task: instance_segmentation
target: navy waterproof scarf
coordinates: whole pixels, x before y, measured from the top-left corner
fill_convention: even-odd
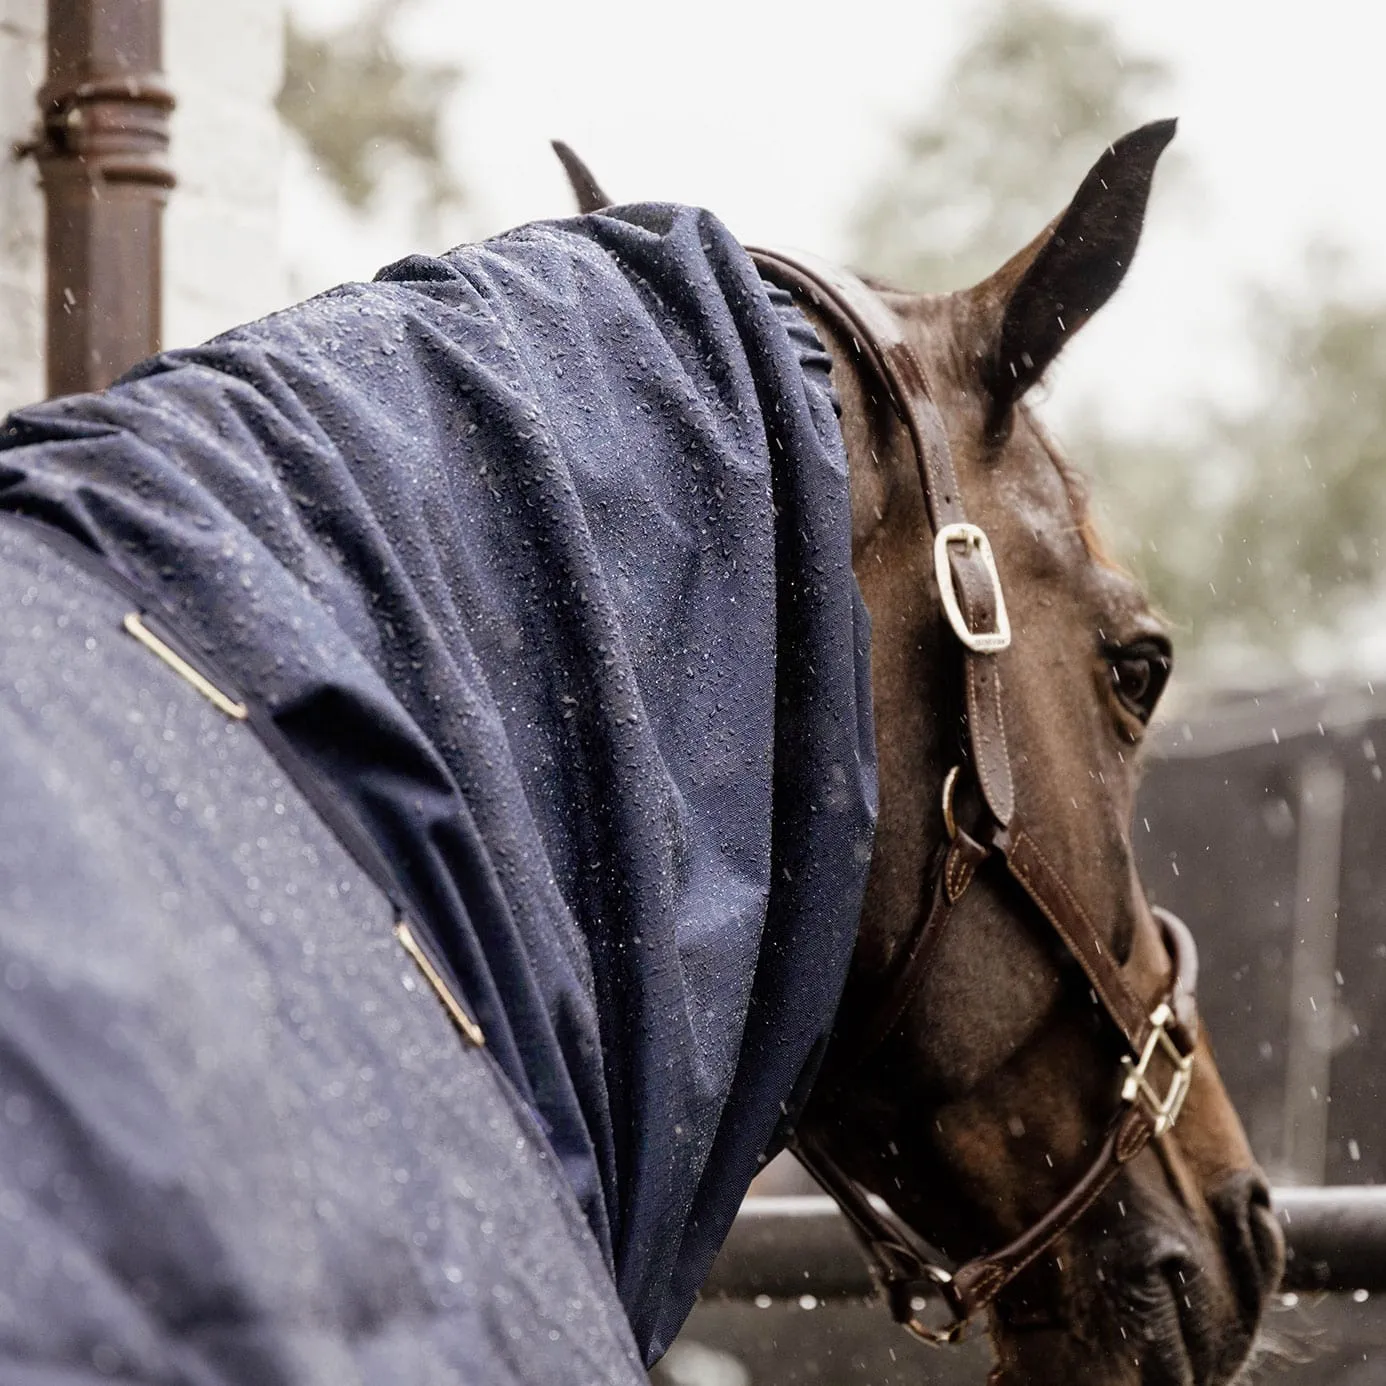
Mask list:
[[[814,1065],[845,978],[870,853],[876,791],[866,617],[852,576],[847,469],[824,355],[805,322],[712,216],[691,208],[648,205],[523,229],[437,259],[418,257],[194,349],[154,358],[110,391],[20,411],[0,431],[0,505],[69,531],[140,587],[194,648],[215,656],[391,861],[400,897],[446,961],[497,1062],[540,1120],[610,1265],[640,1348],[653,1360],[676,1333],[744,1191]]]

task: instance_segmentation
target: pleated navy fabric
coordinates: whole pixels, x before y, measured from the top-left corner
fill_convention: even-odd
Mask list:
[[[652,1362],[676,1334],[749,1182],[811,1075],[846,974],[871,848],[876,798],[867,619],[851,571],[849,485],[827,359],[807,323],[708,212],[652,203],[527,228],[436,258],[416,257],[204,345],[154,357],[109,391],[20,410],[0,430],[0,507],[68,531],[138,587],[192,648],[214,657],[388,858],[410,917],[431,938],[505,1076],[537,1119],[610,1267],[640,1350]]]

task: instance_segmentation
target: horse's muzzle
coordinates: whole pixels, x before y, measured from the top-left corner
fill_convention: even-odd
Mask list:
[[[1269,1186],[1259,1170],[1254,1169],[1234,1174],[1211,1194],[1208,1201],[1216,1219],[1243,1323],[1249,1332],[1254,1330],[1267,1300],[1278,1284],[1284,1271],[1285,1251],[1283,1234],[1272,1212]]]

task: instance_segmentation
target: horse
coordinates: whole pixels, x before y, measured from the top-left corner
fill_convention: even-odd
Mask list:
[[[978,1311],[989,1310],[998,1383],[1226,1383],[1243,1369],[1285,1254],[1268,1191],[1193,1015],[1194,946],[1183,924],[1148,903],[1135,871],[1131,835],[1141,742],[1172,668],[1171,639],[1134,580],[1105,551],[1089,510],[1085,486],[1024,401],[1069,339],[1118,289],[1137,246],[1155,163],[1176,129],[1163,120],[1118,139],[1095,164],[1065,211],[984,283],[950,296],[917,296],[790,256],[762,253],[762,270],[794,288],[833,357],[852,481],[853,565],[873,622],[873,705],[881,754],[880,815],[856,950],[829,1051],[791,1145],[857,1229],[899,1320],[929,1341],[949,1342]],[[1135,1069],[1164,1049],[1174,1084],[1153,1102],[1152,1139],[1118,1153]],[[555,144],[581,209],[609,204],[597,180],[567,145]],[[957,552],[982,555],[972,579],[975,616],[959,611]],[[981,534],[938,502],[944,490],[967,498]],[[1142,1014],[1171,1017],[1184,1036],[1171,1046],[1159,1021],[1139,1030]],[[941,1325],[920,1320],[925,1297],[948,1301]],[[927,1252],[932,1246],[964,1265],[948,1273]],[[995,652],[971,649],[977,629],[993,636]]]
[[[439,258],[409,257],[377,278],[141,367],[107,393],[20,411],[0,431],[0,689],[8,790],[1,800],[0,1218],[0,1363],[19,1380],[637,1382],[671,1340],[758,1164],[788,1144],[839,1200],[867,1243],[897,1319],[939,1341],[986,1314],[1001,1382],[1224,1383],[1240,1371],[1283,1257],[1266,1190],[1193,1015],[1194,946],[1182,923],[1149,907],[1132,868],[1129,830],[1140,740],[1170,669],[1170,643],[1132,580],[1101,552],[1078,481],[1023,403],[1064,342],[1115,290],[1136,247],[1155,161],[1174,130],[1162,123],[1113,144],[1051,227],[980,287],[938,299],[906,295],[768,251],[754,263],[713,218],[681,207],[608,209]],[[673,465],[649,450],[673,430],[685,447]]]

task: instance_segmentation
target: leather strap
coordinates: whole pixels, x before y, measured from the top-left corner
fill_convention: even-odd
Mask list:
[[[950,1274],[939,1267],[923,1250],[904,1224],[877,1207],[827,1150],[799,1141],[792,1148],[816,1180],[833,1196],[859,1235],[896,1319],[922,1339],[938,1343],[955,1341],[969,1321],[985,1310],[1011,1281],[1031,1265],[1087,1211],[1125,1165],[1143,1150],[1154,1136],[1154,1124],[1145,1108],[1130,1104],[1115,1119],[1093,1161],[1059,1201],[1024,1232],[1000,1248],[963,1264]],[[921,1321],[916,1301],[941,1295],[953,1318],[940,1327]]]
[[[879,1210],[825,1147],[796,1140],[793,1151],[846,1214],[863,1243],[897,1321],[930,1342],[953,1342],[968,1321],[986,1309],[1006,1285],[1035,1261],[1082,1216],[1128,1162],[1141,1152],[1156,1133],[1150,1110],[1136,1102],[1122,1107],[1091,1164],[1055,1205],[1025,1231],[1004,1246],[964,1264],[949,1275],[937,1266],[898,1220]],[[933,943],[951,915],[953,905],[945,899],[934,908],[900,970],[880,1023],[873,1026],[868,1041],[875,1048],[899,1025],[918,990]],[[1171,913],[1156,911],[1175,970],[1170,990],[1180,1026],[1187,1033],[1190,1054],[1197,1030],[1191,1007],[1197,976],[1197,954],[1187,927]],[[915,1307],[916,1299],[942,1295],[955,1319],[941,1328],[922,1322]],[[858,1062],[873,1050],[852,1046],[852,1057]],[[966,852],[971,857],[978,848],[975,842]]]
[[[1081,904],[1033,838],[1022,829],[1013,836],[1000,829],[984,844],[959,828],[932,873],[932,900],[924,921],[891,969],[894,981],[880,1002],[872,1008],[867,1028],[844,1045],[858,1063],[894,1031],[916,997],[947,921],[981,866],[995,853],[1048,921],[1083,970],[1097,996],[1135,1054],[1141,1053],[1151,1036],[1151,1009],[1134,994],[1117,959],[1110,953]],[[1186,1051],[1192,1051],[1196,1029],[1189,970],[1197,967],[1174,956],[1171,998],[1176,1024],[1166,1028],[1183,1040]],[[1170,916],[1179,932],[1178,952],[1187,958],[1197,958],[1186,925]]]
[[[902,323],[881,298],[850,274],[816,258],[752,248],[749,252],[764,278],[808,300],[832,321],[867,359],[906,428],[915,453],[928,514],[935,536],[948,527],[967,525],[946,431],[931,394],[924,368],[907,337]],[[992,815],[1003,827],[1011,821],[1015,797],[994,655],[963,649],[966,697],[975,773]],[[977,548],[950,544],[948,552],[958,602],[969,630],[980,633],[996,629],[998,588]]]
[[[1153,1125],[1140,1107],[1130,1107],[1112,1124],[1092,1164],[1062,1198],[1041,1219],[1001,1249],[966,1263],[953,1274],[954,1293],[963,1318],[970,1319],[983,1310],[1010,1281],[1028,1267],[1082,1216],[1126,1164],[1141,1151],[1153,1136]]]
[[[896,1319],[920,1337],[935,1343],[956,1342],[966,1324],[989,1306],[1005,1286],[1037,1260],[1090,1207],[1120,1171],[1150,1141],[1154,1127],[1140,1108],[1129,1107],[1113,1122],[1093,1162],[1065,1195],[1039,1220],[1002,1248],[967,1262],[951,1273],[942,1270],[904,1223],[876,1204],[823,1147],[798,1140],[791,1146],[798,1159],[836,1202],[862,1241]],[[921,1320],[917,1301],[941,1296],[953,1318],[937,1327]]]
[[[837,1047],[851,1056],[851,1069],[859,1067],[900,1026],[925,980],[937,947],[957,904],[971,882],[978,867],[990,857],[990,849],[961,830],[940,854],[941,859],[931,872],[931,902],[921,927],[917,928],[899,956],[888,964],[894,979],[877,1004],[869,1009],[862,1029],[842,1038]]]
[[[1133,993],[1119,964],[1104,944],[1082,905],[1032,837],[1023,828],[1011,835],[999,834],[994,844],[1011,874],[1048,920],[1074,958],[1078,961],[1097,995],[1134,1052],[1140,1054],[1151,1035],[1150,1008]]]
[[[1128,1162],[1178,1117],[1196,1039],[1196,952],[1188,929],[1173,916],[1157,910],[1173,973],[1160,1003],[1148,1008],[1134,992],[1084,907],[1028,829],[1018,821],[996,650],[978,649],[969,636],[1000,630],[1001,590],[986,550],[970,536],[943,421],[930,396],[927,377],[899,319],[879,296],[847,272],[811,257],[751,250],[762,276],[809,301],[864,357],[907,430],[917,461],[928,517],[948,565],[938,573],[945,607],[953,596],[966,629],[953,626],[962,656],[967,715],[966,745],[991,821],[973,835],[951,821],[951,785],[944,788],[950,839],[935,857],[929,908],[913,938],[890,969],[894,977],[861,1033],[835,1036],[840,1082],[897,1029],[915,1000],[941,935],[979,868],[996,855],[1061,938],[1132,1051],[1121,1107],[1090,1167],[1043,1217],[1004,1247],[967,1263],[951,1275],[936,1264],[902,1221],[881,1210],[821,1144],[795,1140],[793,1147],[808,1169],[838,1203],[863,1242],[897,1320],[933,1343],[949,1341],[1081,1216]],[[919,1320],[916,1299],[941,1293],[954,1318],[941,1328]],[[1151,1083],[1150,1068],[1161,1052],[1171,1066],[1170,1085],[1163,1095]],[[946,542],[949,531],[966,537],[960,545]]]

